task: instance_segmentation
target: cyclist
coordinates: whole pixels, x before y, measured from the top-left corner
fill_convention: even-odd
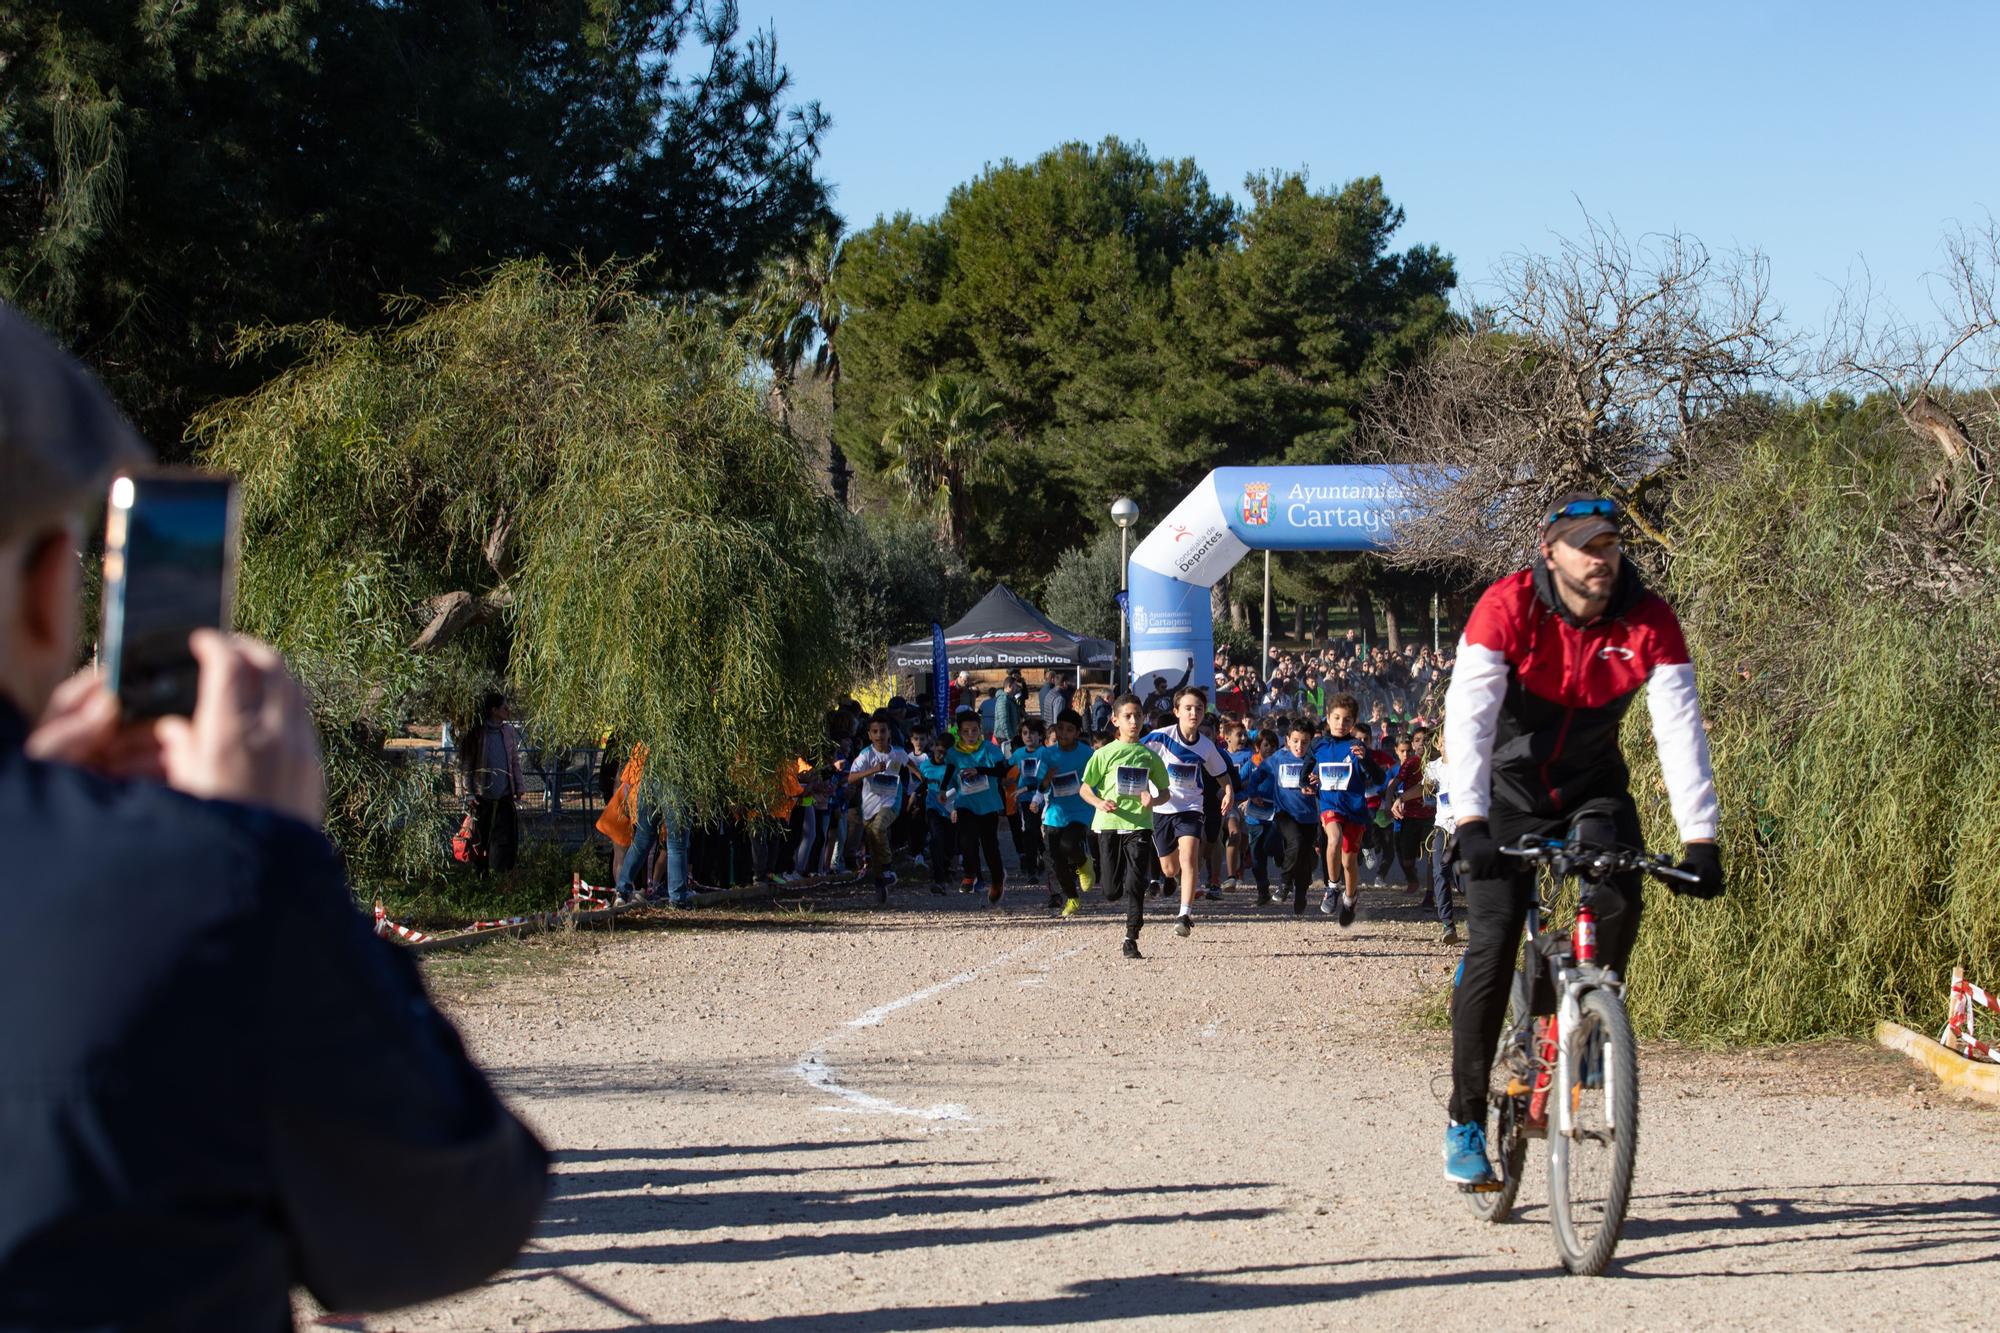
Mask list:
[[[1644,685],[1670,805],[1685,848],[1681,865],[1700,881],[1674,890],[1712,899],[1723,890],[1717,801],[1690,656],[1676,615],[1622,557],[1617,505],[1587,493],[1569,493],[1546,514],[1533,565],[1489,586],[1468,619],[1445,703],[1450,799],[1465,878],[1468,942],[1453,1008],[1453,1088],[1445,1146],[1445,1176],[1464,1186],[1492,1182],[1485,1140],[1488,1082],[1505,1012],[1518,945],[1534,890],[1533,867],[1504,858],[1499,847],[1524,836],[1562,837],[1579,813],[1596,814],[1587,837],[1640,846],[1640,824],[1618,738],[1622,716]],[[1641,917],[1640,874],[1615,876],[1596,896],[1600,962],[1623,975]]]

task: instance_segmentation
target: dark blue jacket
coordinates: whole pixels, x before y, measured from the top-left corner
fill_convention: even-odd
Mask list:
[[[412,959],[374,935],[352,902],[336,854],[318,830],[278,816],[26,759],[22,715],[0,699],[0,1271],[0,1328],[289,1329],[291,1286],[302,1284],[331,1309],[353,1311],[409,1304],[471,1285],[508,1262],[527,1236],[543,1195],[546,1152],[502,1106],[423,991]]]

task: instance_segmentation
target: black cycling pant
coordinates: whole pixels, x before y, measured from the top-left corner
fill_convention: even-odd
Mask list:
[[[932,883],[939,886],[947,882],[951,862],[957,849],[957,828],[948,815],[926,808],[925,815],[929,838],[928,860]]]
[[[1309,824],[1294,819],[1281,811],[1276,818],[1277,833],[1282,845],[1281,862],[1281,898],[1288,895],[1292,898],[1294,914],[1302,914],[1319,857],[1320,828],[1317,820]]]
[[[1099,831],[1100,866],[1107,897],[1114,901],[1120,896],[1124,896],[1127,912],[1126,938],[1137,941],[1143,924],[1146,886],[1156,864],[1150,830],[1122,830],[1109,829]]]
[[[1246,820],[1247,854],[1247,867],[1254,879],[1261,898],[1268,896],[1270,887],[1269,864],[1278,847],[1279,837],[1272,822],[1249,824]]]
[[[1011,836],[1021,871],[1030,876],[1041,873],[1044,847],[1044,831],[1039,814],[1025,807],[1008,816]]]
[[[1465,885],[1468,941],[1452,1004],[1453,1088],[1448,1111],[1451,1122],[1485,1124],[1491,1067],[1504,1022],[1527,912],[1535,897],[1536,869],[1530,862],[1516,862],[1522,869],[1504,867],[1501,878],[1468,880]],[[1575,814],[1546,819],[1495,808],[1488,823],[1497,843],[1503,846],[1525,835],[1560,838],[1574,826],[1574,835],[1590,842],[1641,847],[1640,819],[1629,794],[1589,802]],[[1599,886],[1593,895],[1599,964],[1623,976],[1637,932],[1642,909],[1639,873],[1633,871]],[[1553,1002],[1537,958],[1535,1010],[1553,1012]]]
[[[1002,816],[1001,812],[975,813],[960,809],[956,818],[964,869],[963,880],[968,884],[979,877],[978,861],[982,850],[988,867],[990,885],[995,888],[1004,888],[1005,874],[998,837],[998,829]]]
[[[1053,875],[1056,885],[1067,898],[1076,899],[1079,895],[1080,887],[1078,872],[1089,854],[1090,830],[1083,823],[1073,822],[1064,826],[1044,828]]]

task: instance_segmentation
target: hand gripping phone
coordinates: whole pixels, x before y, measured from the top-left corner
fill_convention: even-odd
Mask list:
[[[103,575],[103,621],[99,655],[107,683],[129,719],[192,715],[196,700],[199,670],[188,645],[193,630],[231,627],[238,538],[237,494],[232,478],[185,470],[165,469],[118,477],[113,483],[108,510]]]

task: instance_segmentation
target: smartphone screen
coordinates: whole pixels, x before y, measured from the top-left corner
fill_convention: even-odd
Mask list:
[[[119,478],[113,486],[107,522],[101,652],[108,685],[131,717],[191,715],[195,704],[198,671],[188,646],[189,635],[198,628],[227,628],[230,623],[236,548],[236,498],[232,479],[196,473],[158,472]]]

